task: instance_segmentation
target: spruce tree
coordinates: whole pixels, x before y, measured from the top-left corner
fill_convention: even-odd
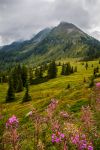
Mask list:
[[[48,71],[48,77],[49,79],[56,78],[57,74],[57,67],[55,61],[53,61],[49,64]]]
[[[33,82],[33,69],[31,67],[29,70],[29,81],[31,85]]]
[[[66,64],[65,75],[70,75],[71,73],[71,67],[70,63],[68,63]]]
[[[94,76],[91,76],[90,82],[89,85],[90,88],[94,86]]]
[[[67,89],[71,88],[70,87],[70,84],[68,82]]]
[[[26,85],[28,75],[28,71],[27,67],[23,65],[22,68],[22,75],[21,75],[24,88]]]
[[[88,64],[87,61],[85,67],[87,71],[88,65]]]
[[[17,78],[18,78],[17,81],[18,79],[16,90],[16,92],[20,92],[23,91],[23,84],[21,76],[21,74],[19,74]]]
[[[7,102],[11,102],[15,100],[15,94],[13,85],[13,81],[11,77],[9,79],[9,87],[7,92],[6,101]]]
[[[70,72],[70,73],[74,73],[74,70],[72,65]]]
[[[93,67],[93,64],[90,66]]]
[[[75,72],[77,72],[77,66],[75,66],[74,71]]]
[[[23,91],[23,87],[22,74],[22,70],[20,64],[18,65],[14,68],[12,72],[12,76],[14,84],[13,83],[14,87],[15,92],[19,92]]]
[[[85,83],[86,82],[86,78],[84,76],[83,82]]]
[[[25,94],[23,98],[23,102],[27,102],[31,100],[31,97],[29,93],[29,84],[28,80],[27,80],[25,88],[26,88]]]
[[[62,68],[61,75],[65,75],[65,65],[63,63]]]
[[[43,72],[41,66],[40,68],[36,68],[35,73],[35,77],[38,79],[43,77]]]

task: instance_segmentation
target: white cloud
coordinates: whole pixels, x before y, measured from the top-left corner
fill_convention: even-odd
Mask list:
[[[2,46],[3,45],[2,41],[2,37],[0,35],[0,45]]]

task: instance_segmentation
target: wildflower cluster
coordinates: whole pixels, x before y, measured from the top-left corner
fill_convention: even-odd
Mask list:
[[[98,82],[97,84],[96,82],[96,87],[99,88],[100,88],[100,82]]]
[[[6,123],[6,128],[8,128],[11,127],[9,128],[16,127],[17,127],[19,122],[16,116],[14,114],[11,118],[10,117]]]
[[[53,99],[51,99],[51,101],[47,108],[47,114],[50,119],[52,119],[53,114],[57,106],[58,102],[57,100]]]
[[[62,142],[63,138],[64,140],[65,135],[64,134],[60,132],[56,132],[55,135],[53,132],[52,137],[52,142],[55,143],[53,142],[58,143]]]
[[[11,141],[8,141],[12,144],[13,150],[18,150],[18,144],[19,136],[17,132],[17,130],[19,122],[16,116],[14,114],[11,118],[10,117],[6,123],[6,128],[10,130],[8,130],[9,140]]]
[[[48,141],[46,140],[48,139],[47,137],[51,138],[50,142],[52,143],[50,145],[54,147],[54,149],[69,150],[70,148],[80,150],[94,150],[95,146],[97,148],[96,146],[100,145],[100,144],[96,143],[99,138],[100,140],[100,136],[97,133],[97,126],[95,125],[94,116],[93,116],[95,112],[95,116],[96,118],[96,111],[99,110],[98,112],[100,112],[100,105],[96,105],[99,104],[100,104],[100,82],[98,83],[96,83],[96,89],[95,87],[96,94],[95,98],[96,100],[94,104],[94,107],[91,107],[91,105],[83,107],[82,106],[81,113],[80,121],[79,123],[75,122],[79,119],[73,118],[74,114],[71,113],[71,115],[65,111],[57,112],[56,109],[58,105],[58,101],[54,99],[51,99],[51,101],[46,110],[44,114],[41,115],[37,110],[33,108],[30,112],[26,114],[26,117],[29,117],[31,120],[33,128],[34,126],[33,136],[34,140],[33,141],[34,144],[33,145],[34,149],[40,149],[42,150],[47,149]],[[19,121],[15,115],[13,115],[6,123],[6,128],[8,131],[10,135],[10,143],[12,143],[13,150],[18,150],[18,143],[17,145],[19,134],[18,136],[17,130],[19,122]],[[55,112],[59,114],[55,116]],[[52,132],[52,134],[48,134],[51,132]],[[52,147],[49,148],[52,149]],[[99,123],[99,118],[98,121]],[[94,110],[95,107],[95,111]]]
[[[87,135],[83,134],[76,133],[75,135],[71,137],[71,142],[75,145],[77,145],[75,146],[79,149],[77,150],[93,150],[93,146],[92,143],[89,143],[86,138],[86,136]]]
[[[86,107],[82,107],[82,113],[81,117],[83,124],[86,129],[88,129],[88,131],[91,130],[92,127],[94,123],[93,119],[93,115],[90,107],[88,106]]]

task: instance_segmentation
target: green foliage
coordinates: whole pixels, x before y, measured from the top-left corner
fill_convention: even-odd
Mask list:
[[[20,63],[19,65],[16,65],[12,71],[12,77],[14,84],[14,88],[15,92],[19,92],[23,91],[23,87],[25,87],[26,82],[28,74],[27,68],[24,66],[21,67]]]
[[[58,68],[57,78],[55,78],[51,80],[47,80],[47,82],[41,82],[41,84],[33,85],[30,86],[30,93],[32,101],[30,101],[26,103],[20,103],[23,99],[23,92],[17,93],[16,94],[16,101],[13,103],[3,104],[4,106],[4,112],[8,111],[7,112],[9,116],[12,114],[16,114],[20,120],[20,127],[19,131],[21,135],[22,141],[21,139],[22,150],[27,149],[33,149],[34,141],[33,143],[34,130],[32,130],[30,126],[31,126],[29,121],[25,116],[31,109],[35,108],[44,115],[43,112],[46,108],[49,103],[51,98],[56,97],[54,98],[58,98],[59,102],[59,107],[57,108],[57,112],[64,110],[70,112],[76,116],[79,115],[78,117],[72,117],[76,119],[80,116],[80,110],[82,106],[85,106],[89,104],[88,100],[91,92],[91,88],[90,87],[89,89],[87,84],[90,80],[90,77],[93,73],[93,68],[90,67],[86,70],[84,66],[81,65],[81,62],[76,62],[69,60],[72,63],[70,63],[73,67],[74,69],[76,65],[78,69],[78,70],[75,74],[71,74],[67,76],[62,76],[60,75],[61,71],[61,66],[56,67]],[[0,84],[0,101],[3,102],[4,100],[5,94],[7,90],[7,85],[7,83]],[[47,145],[46,149],[59,149],[59,147],[57,147],[50,142],[47,142],[46,147]],[[98,60],[96,61],[90,61],[88,62],[89,66],[94,65],[94,68],[96,68],[98,64]],[[98,129],[100,128],[99,125],[99,118],[100,114],[98,113],[96,116],[98,125]],[[52,140],[51,139],[51,138],[47,136],[51,133],[47,131],[46,141]],[[67,91],[66,88],[69,82],[71,86]],[[87,82],[83,85],[83,78],[85,77]],[[94,79],[94,82],[100,81],[100,78],[96,78],[98,79]],[[62,64],[67,62],[68,60],[64,60],[66,59],[62,60]],[[99,142],[94,145],[98,145],[98,149],[99,147]],[[79,126],[79,122],[77,122],[76,126]],[[41,139],[44,140],[43,138],[44,134]],[[36,81],[38,82],[40,79]],[[24,119],[23,121],[23,117],[24,115]],[[26,147],[24,146],[27,145]]]
[[[14,85],[12,78],[11,80],[11,76],[9,79],[9,87],[7,92],[6,101],[7,102],[11,102],[15,100],[15,92],[13,87],[13,83]]]
[[[70,84],[68,82],[67,89],[71,88],[70,87]]]
[[[87,61],[85,65],[86,71],[88,67],[88,65]]]
[[[27,79],[26,85],[25,89],[26,88],[25,94],[23,98],[23,102],[27,102],[31,100],[31,97],[29,93],[29,84]]]
[[[43,74],[42,67],[38,68],[36,68],[35,72],[35,76],[38,80],[38,78],[42,78],[43,76]]]
[[[80,111],[82,107],[82,106],[86,106],[90,103],[89,102],[88,100],[81,100],[77,101],[74,105],[71,106],[70,110],[73,112],[80,112]]]
[[[62,67],[61,75],[69,75],[75,72],[77,72],[77,68],[76,65],[74,69],[73,66],[70,65],[70,63],[65,63],[67,64],[63,64]]]
[[[55,61],[53,61],[49,64],[48,71],[48,77],[49,79],[56,78],[57,74],[57,67]]]
[[[94,76],[91,76],[89,86],[90,88],[94,86]]]
[[[21,76],[22,78],[23,86],[25,87],[27,80],[28,74],[28,70],[26,66],[24,64],[22,67],[22,71],[20,72],[22,72]]]

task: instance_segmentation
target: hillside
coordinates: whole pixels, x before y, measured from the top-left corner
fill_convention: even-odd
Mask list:
[[[70,132],[72,133],[77,130],[80,129],[80,124],[82,128],[81,127],[81,131],[79,133],[87,136],[87,141],[93,143],[93,146],[96,150],[100,150],[100,142],[99,138],[92,135],[90,134],[92,133],[97,131],[97,135],[100,135],[100,109],[99,111],[95,110],[93,110],[92,104],[91,104],[93,96],[93,89],[89,87],[89,85],[90,79],[92,74],[93,76],[93,69],[98,66],[100,69],[100,65],[98,60],[96,61],[92,61],[88,62],[88,67],[87,71],[85,66],[86,62],[82,62],[72,61],[70,60],[73,67],[77,66],[77,72],[67,76],[62,76],[61,73],[61,66],[56,67],[58,68],[57,78],[49,80],[49,81],[39,84],[35,85],[34,84],[30,86],[30,94],[32,98],[31,102],[22,103],[22,100],[24,95],[24,91],[17,93],[16,94],[16,98],[15,102],[5,103],[5,98],[7,93],[8,85],[9,84],[5,83],[0,84],[0,105],[1,111],[0,113],[4,116],[0,125],[0,132],[1,130],[0,135],[1,139],[5,139],[2,143],[2,140],[0,144],[1,148],[3,144],[4,141],[5,150],[6,149],[8,150],[12,149],[12,144],[10,141],[10,137],[8,142],[9,143],[5,142],[7,140],[8,140],[10,130],[8,130],[9,128],[5,129],[5,125],[8,119],[9,118],[13,115],[17,116],[17,117],[19,121],[16,130],[18,132],[19,136],[17,143],[21,146],[20,149],[23,150],[36,150],[36,146],[38,145],[34,142],[36,137],[35,132],[37,128],[34,128],[39,126],[39,133],[38,137],[40,142],[41,141],[43,145],[44,143],[44,150],[61,150],[63,146],[63,139],[60,144],[58,143],[53,143],[51,140],[52,134],[55,133],[55,130],[52,130],[52,125],[54,128],[56,124],[59,119],[59,124],[61,125],[60,132],[65,133],[63,134],[67,136],[67,140],[69,136],[70,138]],[[53,116],[53,125],[50,124],[52,120],[48,119],[47,124],[45,122],[40,122],[37,124],[35,124],[34,117],[32,118],[29,119],[27,114],[32,110],[36,109],[36,117],[42,117],[42,121],[47,117],[47,109],[50,104],[52,98],[57,99],[58,103],[58,104],[55,110],[50,113],[54,113]],[[84,122],[81,122],[81,109],[84,105],[87,109],[86,105],[90,105],[93,112],[92,114],[94,115],[95,112],[95,117],[93,119],[95,118],[95,127],[94,124],[92,125],[93,129],[91,127],[91,133],[90,132],[88,133],[86,129],[88,129],[82,126]],[[72,143],[68,141],[68,144],[69,150],[77,150],[78,148]],[[89,110],[88,109],[87,114],[89,116],[87,121],[90,123],[91,111]],[[67,115],[71,117],[67,118],[59,115],[63,112],[68,114]],[[95,83],[100,82],[100,77],[96,78],[95,79]],[[68,88],[68,84],[70,84],[70,88]],[[68,62],[64,60],[64,63]],[[68,130],[66,129],[68,124]],[[94,130],[97,127],[98,130]],[[93,137],[94,141],[90,139],[92,139]],[[84,80],[84,76],[85,78],[85,83]],[[100,71],[99,69],[99,73],[100,75]],[[92,147],[92,144],[88,143],[91,145]],[[40,118],[39,119],[38,121],[40,121]],[[92,98],[91,96],[92,93]]]
[[[1,66],[5,63],[7,63],[7,65],[11,63],[12,64],[16,62],[31,62],[36,65],[44,62],[52,60],[50,59],[55,59],[57,60],[63,58],[71,57],[73,58],[74,57],[82,59],[88,59],[88,60],[100,57],[100,42],[85,33],[77,27],[71,23],[61,22],[59,25],[51,29],[47,28],[38,33],[36,36],[31,39],[27,41],[21,42],[15,42],[10,45],[2,47],[0,50],[0,60]]]
[[[79,57],[91,59],[95,58],[100,56],[100,42],[93,38],[88,35],[82,31],[74,25],[69,23],[63,22],[56,27],[52,29],[48,36],[35,47],[34,51],[35,55],[37,55],[41,54],[44,58],[45,59],[53,59],[51,58],[58,59],[68,57]]]

